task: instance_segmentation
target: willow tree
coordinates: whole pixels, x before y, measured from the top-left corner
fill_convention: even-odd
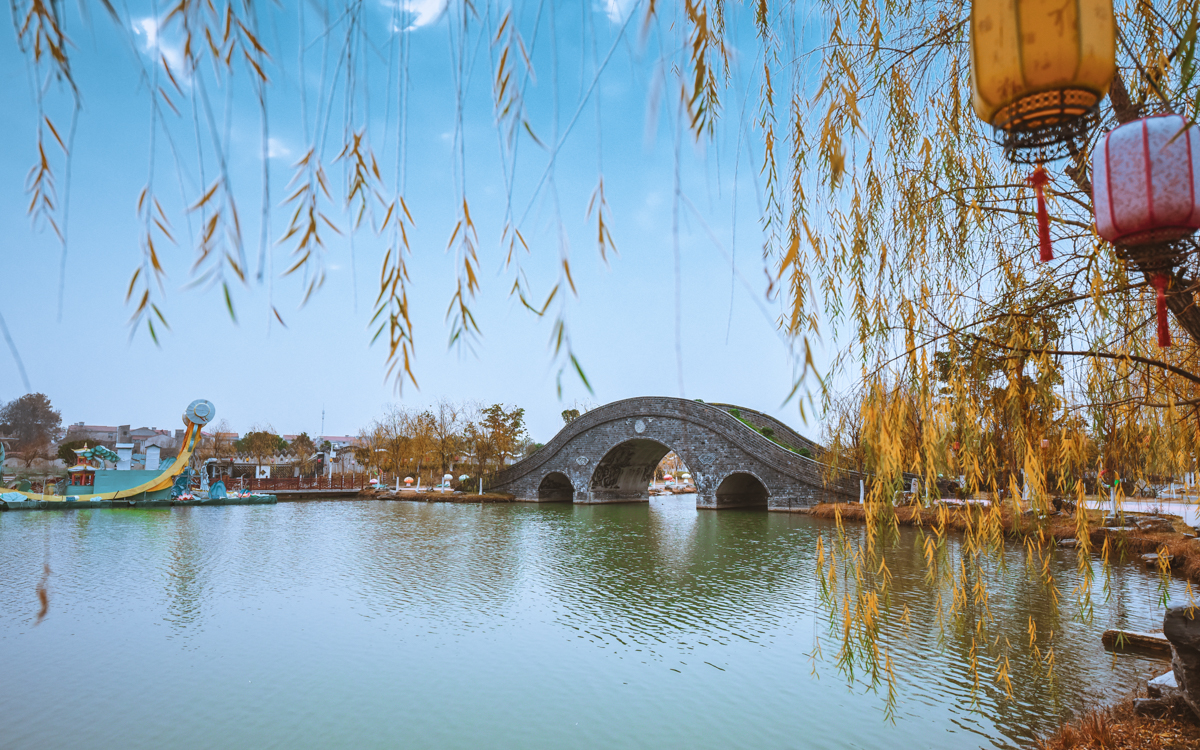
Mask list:
[[[1012,465],[1031,471],[1044,463],[1039,441],[1054,435],[1053,413],[1100,407],[1137,421],[1163,409],[1178,423],[1195,416],[1200,315],[1194,304],[1196,257],[1190,254],[1173,272],[1167,298],[1176,332],[1176,347],[1158,348],[1153,333],[1153,292],[1144,263],[1120,258],[1112,245],[1099,240],[1093,229],[1090,166],[1092,148],[1106,129],[1148,114],[1175,110],[1192,119],[1199,85],[1194,75],[1195,9],[1194,4],[1138,2],[1118,3],[1119,71],[1101,111],[1102,125],[1052,170],[1048,196],[1055,260],[1039,263],[1033,188],[1028,185],[1029,168],[1007,164],[990,128],[971,111],[966,9],[961,4],[930,2],[850,6],[823,5],[834,24],[828,44],[820,48],[822,84],[793,120],[796,160],[815,176],[816,190],[798,183],[789,203],[793,257],[782,258],[797,318],[813,306],[836,311],[857,344],[850,356],[868,376],[890,375],[928,386],[930,414],[954,425],[978,486],[989,485],[1001,467],[969,450],[980,425],[1001,421],[1011,428]],[[918,471],[941,463],[944,436],[932,430],[922,442],[923,461],[904,468]],[[983,390],[1003,386],[1005,397],[993,403]],[[1048,398],[1047,408],[1030,411],[1028,404]],[[1178,459],[1191,453],[1191,445],[1180,444]],[[956,416],[938,409],[968,408]],[[1015,403],[1022,407],[1007,415],[1001,413]]]
[[[1091,555],[1099,551],[1106,562],[1115,549],[1091,547],[1085,504],[1087,481],[1176,475],[1194,465],[1200,422],[1200,313],[1195,306],[1200,261],[1193,243],[1171,273],[1167,296],[1175,345],[1161,349],[1156,342],[1154,268],[1141,259],[1124,257],[1093,228],[1091,154],[1104,131],[1148,114],[1175,111],[1194,123],[1200,84],[1196,76],[1196,4],[1117,0],[1118,72],[1100,110],[1100,126],[1072,144],[1067,158],[1051,166],[1047,195],[1054,260],[1042,264],[1030,168],[1008,164],[991,129],[972,112],[967,6],[948,2],[819,4],[831,30],[817,51],[819,84],[797,95],[789,128],[794,182],[781,216],[788,227],[779,267],[790,291],[793,328],[813,310],[832,311],[841,331],[856,342],[843,363],[861,374],[866,398],[859,415],[878,478],[868,508],[870,533],[861,549],[842,538],[822,561],[827,578],[844,566],[829,600],[843,622],[841,653],[858,650],[878,672],[887,656],[877,648],[879,608],[887,599],[888,576],[869,574],[879,530],[895,523],[890,497],[903,472],[919,473],[931,485],[939,473],[963,476],[970,491],[985,491],[993,500],[986,510],[968,515],[967,540],[957,560],[944,560],[948,516],[943,510],[924,544],[930,575],[950,590],[948,617],[972,611],[980,654],[995,662],[996,681],[1007,682],[1008,650],[987,643],[987,609],[967,606],[987,596],[975,587],[1004,528],[1049,511],[1052,494],[1077,499],[1078,557],[1084,585],[1075,592],[1082,613],[1089,611]],[[1046,596],[1060,596],[1045,564],[1049,540],[1033,521],[1027,541],[1032,570],[1045,574]],[[898,383],[917,400],[888,398]],[[914,409],[930,429],[911,428]],[[1030,647],[1036,646],[1036,623],[1030,619]]]

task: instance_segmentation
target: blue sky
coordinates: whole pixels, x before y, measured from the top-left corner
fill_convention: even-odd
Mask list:
[[[139,70],[153,52],[177,60],[178,36],[158,31],[151,6],[131,6],[122,28],[98,13],[87,23],[68,17],[82,102],[72,166],[66,294],[61,323],[57,318],[60,246],[54,234],[31,226],[23,182],[36,157],[37,110],[31,72],[9,32],[0,42],[0,124],[7,146],[0,154],[0,221],[4,226],[0,305],[34,390],[47,393],[68,422],[174,426],[188,401],[207,397],[238,432],[266,422],[282,432],[318,432],[325,411],[325,434],[354,434],[392,401],[421,406],[444,398],[523,405],[533,438],[545,442],[562,425],[558,413],[580,399],[600,403],[639,395],[664,394],[738,403],[775,414],[816,438],[817,424],[802,425],[794,403],[780,406],[792,385],[794,361],[774,324],[780,304],[767,298],[759,227],[761,145],[741,108],[754,66],[735,43],[749,33],[743,17],[731,24],[735,65],[715,139],[697,146],[684,131],[676,159],[676,80],[659,59],[679,60],[670,38],[652,33],[640,43],[637,16],[623,39],[618,35],[631,3],[557,5],[553,36],[545,14],[533,42],[537,2],[516,5],[518,27],[530,48],[537,78],[525,91],[529,121],[544,144],[566,129],[597,60],[617,45],[598,86],[600,128],[594,98],[588,100],[556,160],[552,182],[533,192],[548,163],[546,151],[522,134],[511,194],[530,252],[522,262],[535,295],[545,295],[558,277],[564,236],[578,293],[564,307],[573,346],[596,392],[591,395],[571,373],[563,374],[561,401],[555,389],[559,366],[548,343],[553,320],[531,316],[508,292],[514,280],[500,244],[507,195],[492,104],[489,44],[472,31],[462,125],[466,193],[479,234],[482,288],[475,309],[484,335],[470,348],[448,348],[445,313],[453,291],[455,252],[446,250],[460,201],[455,172],[455,94],[447,16],[436,2],[421,0],[404,6],[410,50],[405,195],[414,217],[410,270],[419,388],[398,392],[384,376],[386,351],[368,332],[384,244],[369,230],[328,242],[326,284],[304,308],[301,279],[279,275],[288,265],[288,247],[271,243],[267,278],[233,287],[238,323],[231,322],[217,289],[187,289],[198,217],[183,210],[202,193],[191,117],[168,115],[155,135],[153,182],[179,243],[159,247],[167,274],[163,310],[171,326],[156,346],[142,328],[130,336],[125,291],[141,256],[137,198],[150,177],[150,99]],[[322,66],[319,42],[305,55],[305,102],[301,107],[297,17],[291,9],[264,16],[261,33],[277,56],[269,74],[271,239],[282,236],[290,212],[280,206],[293,163],[312,140]],[[334,162],[346,126],[366,128],[389,184],[396,169],[397,104],[388,94],[394,6],[373,1],[363,19],[372,45],[363,52],[353,117],[346,119],[344,90],[335,88],[323,156],[332,182],[344,179]],[[257,269],[261,180],[259,116],[244,73],[235,77],[226,129],[226,91],[206,78],[218,114],[252,271]],[[586,208],[602,167],[618,256],[601,261]],[[0,401],[25,391],[10,352],[0,349]],[[69,99],[51,85],[45,110],[62,130],[69,121]],[[677,240],[673,229],[676,170],[682,193]],[[214,170],[207,134],[202,132],[208,181]],[[169,132],[182,155],[177,168],[165,135]],[[310,9],[306,22],[310,43],[319,24]],[[343,229],[350,223],[342,206],[331,213]],[[682,295],[675,295],[676,240]],[[288,326],[273,323],[272,302]],[[325,64],[326,92],[336,67]]]

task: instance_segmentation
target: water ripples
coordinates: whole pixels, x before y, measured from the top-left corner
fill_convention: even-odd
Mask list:
[[[1105,626],[1150,628],[1159,617],[1156,580],[1131,567],[1114,568],[1109,602],[1097,591],[1092,621],[1076,618],[1068,603],[1078,575],[1073,555],[1056,553],[1051,564],[1065,604],[1059,613],[1048,609],[1040,576],[1013,547],[988,575],[995,632],[1024,645],[1029,614],[1036,613],[1057,653],[1054,676],[1046,676],[1022,645],[1012,647],[1013,698],[1006,697],[985,666],[977,686],[970,677],[970,640],[962,629],[936,627],[937,593],[926,584],[918,536],[908,529],[889,553],[894,612],[909,611],[905,636],[889,630],[884,641],[896,664],[896,725],[884,721],[884,695],[859,674],[851,681],[833,666],[836,647],[814,581],[816,541],[831,525],[808,517],[752,511],[697,512],[690,496],[625,506],[419,504],[404,502],[324,502],[245,507],[0,513],[0,659],[19,677],[0,681],[0,738],[16,738],[13,747],[83,744],[119,747],[257,745],[272,746],[605,747],[642,746],[869,747],[884,743],[1013,746],[1098,698],[1109,698],[1158,666],[1153,661],[1105,655],[1097,638]],[[36,589],[45,561],[52,567],[50,617],[35,629]],[[90,695],[66,719],[28,694]],[[139,708],[117,711],[121,695],[138,695]]]

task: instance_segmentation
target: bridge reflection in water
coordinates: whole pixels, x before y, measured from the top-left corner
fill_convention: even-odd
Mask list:
[[[490,490],[513,493],[520,501],[589,504],[647,502],[655,467],[673,450],[688,468],[696,488],[696,507],[707,509],[757,507],[782,511],[806,509],[824,496],[856,500],[859,490],[858,475],[827,476],[827,468],[811,457],[820,448],[776,419],[744,407],[711,404],[670,397],[645,397],[614,402],[590,411],[568,425],[537,453],[489,477]]]

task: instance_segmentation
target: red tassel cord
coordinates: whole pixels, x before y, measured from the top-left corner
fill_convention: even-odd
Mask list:
[[[1049,227],[1049,219],[1044,196],[1044,186],[1050,183],[1049,174],[1043,166],[1039,164],[1027,180],[1027,184],[1034,188],[1037,201],[1037,212],[1040,258],[1043,263],[1053,260],[1053,255]]]
[[[1151,276],[1151,282],[1156,290],[1156,308],[1158,345],[1163,348],[1172,346],[1172,342],[1169,327],[1167,302],[1166,297],[1166,289],[1168,285],[1168,278],[1166,274],[1158,273]]]

